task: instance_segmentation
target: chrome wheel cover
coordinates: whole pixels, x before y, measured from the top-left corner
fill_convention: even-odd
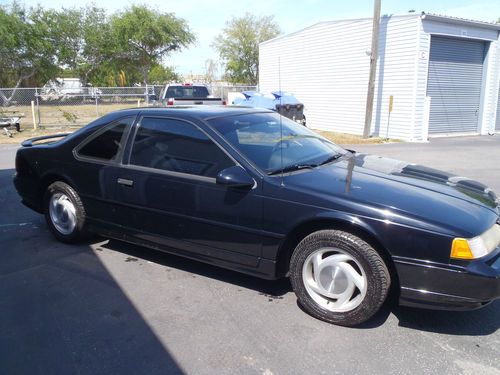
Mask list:
[[[52,194],[49,203],[49,213],[51,221],[57,231],[64,235],[68,235],[71,234],[76,226],[77,220],[76,213],[76,209],[74,205],[67,195],[59,192]]]
[[[302,277],[305,288],[311,298],[324,309],[334,312],[347,312],[352,310],[359,306],[365,298],[367,290],[367,279],[365,271],[357,260],[347,253],[337,248],[322,248],[315,251],[307,257],[304,263],[302,271]]]

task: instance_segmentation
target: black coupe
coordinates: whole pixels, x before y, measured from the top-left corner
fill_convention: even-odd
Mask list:
[[[480,307],[500,296],[500,240],[499,201],[493,192],[481,183],[422,166],[346,150],[306,128],[271,111],[242,107],[188,107],[133,109],[111,113],[69,135],[36,138],[23,143],[16,156],[15,186],[25,204],[46,217],[48,225],[57,239],[66,242],[80,241],[90,232],[176,254],[268,279],[289,277],[300,304],[313,316],[337,324],[351,326],[367,320],[379,309],[390,292],[396,293],[401,304],[438,309],[471,309]]]

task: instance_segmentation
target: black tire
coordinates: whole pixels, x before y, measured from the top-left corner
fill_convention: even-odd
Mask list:
[[[382,258],[374,248],[358,237],[350,233],[337,230],[322,230],[313,233],[304,238],[297,246],[292,255],[290,262],[290,280],[299,303],[307,313],[318,319],[331,323],[344,326],[355,326],[368,320],[379,310],[387,297],[390,285],[390,275],[387,267]],[[314,254],[326,258],[331,254],[344,256],[352,258],[352,268],[357,270],[365,279],[363,291],[355,289],[354,298],[358,297],[358,305],[347,311],[331,311],[325,306],[331,306],[338,300],[332,299],[332,305],[326,296],[322,307],[318,300],[322,303],[321,296],[313,291],[307,286],[303,276],[303,272],[308,272],[305,263],[309,264]],[[325,249],[337,249],[339,253],[335,251],[331,253],[325,252]],[[336,281],[332,281],[330,288],[334,285]],[[304,277],[309,281],[308,274]],[[313,278],[317,277],[312,272]]]
[[[53,234],[59,241],[67,243],[76,243],[88,238],[88,233],[86,223],[86,215],[84,207],[80,198],[76,191],[69,185],[60,181],[58,181],[51,184],[47,189],[44,195],[43,203],[44,205],[44,213],[47,224]],[[76,223],[73,229],[68,233],[64,233],[59,230],[51,217],[49,206],[51,199],[55,194],[63,194],[73,205],[75,212]]]

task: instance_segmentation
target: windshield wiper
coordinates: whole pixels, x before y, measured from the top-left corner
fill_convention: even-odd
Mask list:
[[[319,165],[317,164],[295,164],[287,166],[286,167],[271,171],[266,174],[271,175],[273,175],[295,171],[303,169],[313,169]]]
[[[338,153],[329,157],[325,160],[318,164],[316,165],[323,165],[334,161],[338,159],[344,155],[345,154]]]
[[[273,170],[267,173],[269,175],[275,175],[281,173],[285,173],[299,170],[304,169],[313,169],[319,166],[329,163],[338,159],[344,155],[345,154],[338,153],[329,157],[325,160],[319,163],[307,163],[309,164],[301,163],[293,164],[279,169]]]

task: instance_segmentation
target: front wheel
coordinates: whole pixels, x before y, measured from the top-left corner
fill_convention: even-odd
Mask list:
[[[78,242],[86,237],[87,233],[84,207],[78,194],[71,186],[61,181],[58,181],[51,184],[47,189],[44,198],[44,211],[46,220],[49,227],[56,238],[62,242],[71,243]]]
[[[300,303],[309,314],[319,319],[332,323],[345,326],[354,326],[367,320],[375,314],[380,308],[387,296],[390,284],[390,276],[386,265],[381,257],[373,247],[358,237],[350,233],[337,230],[321,230],[306,237],[299,243],[292,255],[290,263],[290,277],[292,286]]]

